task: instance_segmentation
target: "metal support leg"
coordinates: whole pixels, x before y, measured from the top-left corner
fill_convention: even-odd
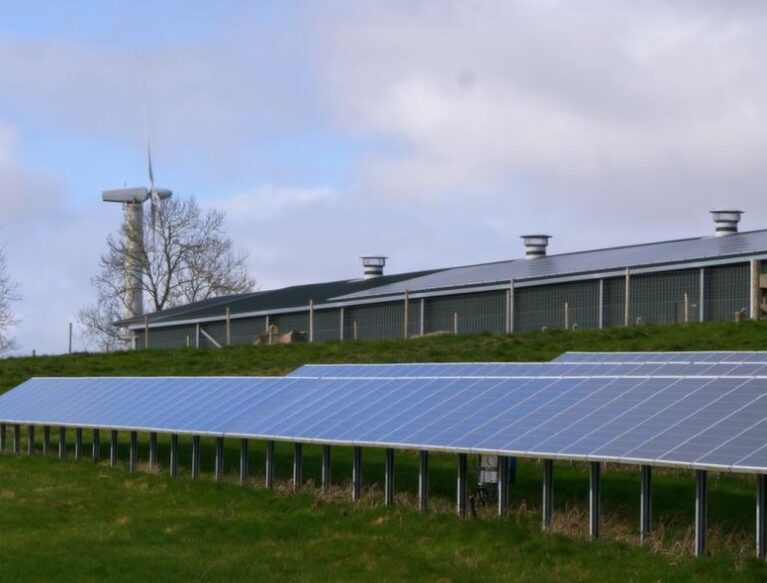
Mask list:
[[[756,508],[756,555],[758,559],[764,560],[767,553],[767,476],[760,474],[757,477]]]
[[[640,529],[640,543],[644,544],[647,540],[651,532],[651,510],[652,488],[652,470],[651,466],[643,465],[641,468]]]
[[[508,504],[510,480],[509,475],[510,458],[503,456],[498,456],[497,477],[498,509],[498,517],[506,517],[508,513]]]
[[[302,449],[302,443],[294,443],[293,446],[294,453],[293,460],[293,491],[297,490],[302,485],[303,481],[302,472],[303,468]]]
[[[201,447],[200,436],[195,434],[192,438],[192,479],[198,479],[200,474],[200,464],[201,454],[200,456]]]
[[[362,460],[361,447],[355,446],[353,449],[352,483],[352,501],[359,501],[361,497],[362,487]]]
[[[331,446],[327,445],[322,445],[322,473],[321,478],[323,491],[329,491],[331,484]]]
[[[384,502],[386,506],[394,506],[394,450],[388,447],[385,451],[385,474],[384,497]]]
[[[428,506],[429,488],[429,452],[425,450],[420,450],[420,456],[418,486],[419,510],[423,512],[427,510]]]
[[[275,445],[274,441],[270,440],[266,442],[265,465],[265,487],[268,489],[272,489],[274,484],[274,477]]]
[[[509,478],[509,485],[516,485],[517,469],[517,457],[509,457],[507,462]]]
[[[5,450],[7,446],[6,441],[6,432],[7,428],[5,423],[0,423],[0,451],[4,451]]]
[[[138,454],[137,431],[130,431],[129,454],[129,472],[134,472],[137,468]]]
[[[170,476],[174,478],[177,476],[178,462],[178,434],[171,434],[170,460],[169,471]]]
[[[601,479],[601,466],[600,462],[590,462],[590,477],[589,500],[589,532],[592,540],[599,538],[600,532],[600,501]]]
[[[457,513],[460,518],[465,518],[467,513],[468,501],[467,474],[467,454],[463,453],[457,455]]]
[[[42,446],[44,455],[48,455],[50,451],[50,426],[46,425],[43,428],[43,441]]]
[[[110,466],[114,468],[117,464],[118,456],[118,434],[117,430],[111,430],[110,435]]]
[[[66,428],[60,425],[59,430],[58,455],[58,459],[64,459],[66,455]]]
[[[707,470],[696,470],[696,486],[695,509],[695,556],[703,556],[706,552],[707,518]]]
[[[100,429],[94,429],[92,436],[93,437],[92,442],[92,456],[94,463],[98,463],[100,459]]]
[[[21,442],[20,429],[20,425],[16,424],[15,423],[13,431],[13,453],[20,453]]]
[[[151,470],[156,470],[158,465],[158,438],[156,432],[151,432],[149,436],[149,465]]]
[[[83,443],[82,438],[82,428],[75,428],[75,459],[77,460],[81,459],[82,455],[82,447]]]
[[[543,460],[543,482],[542,505],[542,529],[545,531],[550,530],[552,524],[553,508],[553,460]]]
[[[33,455],[35,451],[35,425],[28,425],[28,432],[27,455]]]
[[[244,485],[247,483],[249,476],[249,440],[243,437],[240,441],[240,448],[239,481],[240,485]]]
[[[216,437],[215,458],[215,466],[214,471],[215,479],[217,482],[222,480],[224,471],[223,467],[224,463],[224,437]]]

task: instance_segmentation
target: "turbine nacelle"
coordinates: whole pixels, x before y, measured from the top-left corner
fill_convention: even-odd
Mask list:
[[[102,191],[102,199],[104,202],[127,203],[143,203],[150,197],[149,190],[145,187],[129,187],[131,188],[112,189]]]

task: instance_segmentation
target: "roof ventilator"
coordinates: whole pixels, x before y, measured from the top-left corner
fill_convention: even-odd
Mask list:
[[[361,257],[364,270],[364,279],[370,279],[382,277],[387,257],[385,256],[363,256]]]
[[[713,217],[716,227],[715,234],[718,237],[734,234],[738,233],[738,224],[744,211],[738,210],[724,210],[714,210],[710,211]]]
[[[526,250],[526,257],[528,260],[546,256],[546,251],[551,235],[537,234],[535,235],[523,235],[522,237]]]

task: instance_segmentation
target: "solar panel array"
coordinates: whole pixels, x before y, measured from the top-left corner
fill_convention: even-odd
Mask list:
[[[293,378],[383,378],[440,377],[485,378],[587,376],[750,376],[767,375],[767,364],[732,362],[728,363],[710,362],[687,362],[673,360],[669,362],[572,362],[562,361],[547,363],[451,363],[429,364],[389,364],[305,365],[287,375]]]
[[[649,362],[710,363],[760,363],[767,364],[767,351],[700,351],[680,352],[567,352],[555,358],[552,362],[583,363],[628,363]]]
[[[598,460],[767,473],[767,378],[704,377],[578,377],[554,378],[361,378],[331,379],[242,377],[224,378],[64,378],[32,379],[0,397],[0,421],[8,423],[87,427],[284,440],[289,441],[482,453],[576,460]]]

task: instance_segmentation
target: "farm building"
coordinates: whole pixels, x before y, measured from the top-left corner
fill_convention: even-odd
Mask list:
[[[385,257],[363,257],[364,276],[357,279],[295,286],[211,299],[115,323],[131,330],[135,348],[151,347],[216,346],[302,340],[317,341],[411,337],[443,332],[460,334],[481,333],[503,334],[532,330],[593,328],[659,323],[759,319],[766,310],[767,275],[767,230],[738,232],[741,210],[712,211],[716,232],[708,236],[547,256],[548,235],[523,236],[527,257],[505,261],[385,276]]]

